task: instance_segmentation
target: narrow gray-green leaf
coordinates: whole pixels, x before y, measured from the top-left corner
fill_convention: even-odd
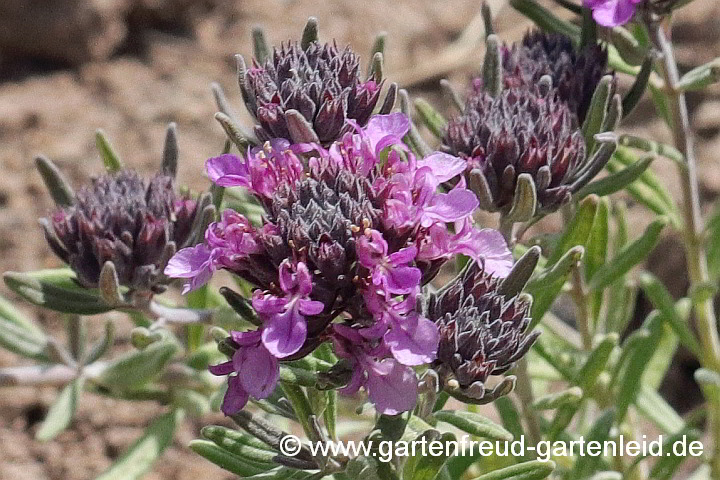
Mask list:
[[[652,250],[658,242],[661,231],[668,223],[667,219],[662,217],[653,221],[646,229],[642,236],[626,247],[605,265],[599,268],[593,277],[589,285],[591,290],[604,288],[611,284],[614,280],[621,277],[636,265],[643,261]]]
[[[43,441],[47,441],[54,438],[69,426],[76,410],[79,397],[83,387],[84,382],[82,378],[77,378],[63,388],[59,395],[56,397],[40,427],[36,433],[36,439]]]
[[[473,412],[457,410],[441,410],[433,414],[435,418],[439,421],[447,423],[465,432],[475,436],[504,441],[512,441],[513,435],[503,427],[495,423],[483,416]]]
[[[3,276],[6,285],[17,294],[33,304],[56,311],[85,315],[104,313],[113,309],[103,301],[96,289],[86,289],[79,286],[75,281],[75,274],[69,269],[63,268],[61,269],[43,270],[25,273],[13,272],[6,272]]]
[[[588,433],[584,438],[586,442],[590,442],[595,441],[601,444],[607,440],[615,417],[613,409],[606,411],[597,419]],[[569,478],[578,479],[587,478],[595,472],[602,458],[598,456],[585,455],[577,458]]]
[[[475,478],[472,480],[544,480],[555,470],[555,463],[551,461],[545,461],[535,460],[522,463],[490,472]]]
[[[111,388],[125,389],[139,386],[147,382],[160,373],[170,361],[178,349],[177,345],[169,341],[159,341],[149,345],[143,350],[130,352],[113,361],[102,373],[97,381]]]
[[[426,455],[428,456],[417,455],[409,457],[404,466],[402,480],[433,480],[441,478],[440,474],[449,457],[449,454],[452,450],[452,446],[455,441],[455,436],[450,433],[444,433],[437,438],[431,438],[430,441],[440,442],[443,446],[442,455]]]
[[[636,162],[601,179],[588,184],[576,193],[577,198],[581,198],[589,194],[595,194],[599,196],[606,196],[626,188],[630,184],[639,178],[652,163],[655,158],[654,156],[648,156]]]
[[[174,410],[163,415],[157,419],[148,427],[143,435],[107,470],[95,480],[134,480],[139,478],[149,470],[153,464],[170,444],[178,424],[182,418],[182,411]]]
[[[122,162],[117,154],[112,147],[103,130],[97,129],[95,136],[96,146],[100,154],[106,170],[111,173],[122,170],[123,166]]]

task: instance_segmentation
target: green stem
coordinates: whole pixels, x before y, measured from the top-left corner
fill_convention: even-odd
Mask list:
[[[703,221],[700,210],[700,199],[692,132],[684,93],[678,89],[679,75],[671,44],[659,23],[651,29],[655,46],[663,53],[660,68],[666,84],[666,95],[670,98],[674,140],[675,146],[685,157],[685,163],[678,168],[683,194],[684,239],[691,290],[709,282],[706,252],[703,245]],[[699,340],[702,346],[703,358],[699,359],[705,368],[720,372],[720,341],[716,325],[716,318],[712,298],[700,298],[694,300],[693,304]],[[719,413],[711,415],[710,428],[714,440],[714,444],[711,460],[712,478],[720,478],[720,422]],[[720,405],[715,405],[711,410],[720,413]]]

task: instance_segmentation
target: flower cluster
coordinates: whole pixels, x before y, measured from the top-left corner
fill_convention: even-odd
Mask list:
[[[562,35],[531,32],[525,36],[521,45],[500,48],[502,87],[499,92],[488,92],[482,78],[475,78],[463,111],[449,120],[443,140],[443,150],[466,159],[470,185],[482,201],[482,208],[507,215],[513,208],[518,197],[519,180],[524,176],[532,181],[532,207],[525,209],[537,214],[550,213],[569,201],[572,194],[588,183],[606,164],[612,151],[609,147],[601,150],[593,144],[588,148],[585,140],[593,135],[582,130],[581,125],[585,120],[607,64],[607,53],[599,46],[591,46],[579,53],[575,51],[570,39]],[[602,129],[613,129],[612,116],[605,110],[594,115],[603,115]],[[614,83],[611,76],[606,76],[607,90],[614,96]]]
[[[468,403],[486,403],[506,393],[502,382],[490,391],[485,383],[491,375],[499,375],[510,369],[514,363],[526,354],[539,335],[540,331],[525,332],[530,322],[529,313],[530,302],[521,296],[507,297],[499,292],[499,280],[485,272],[479,264],[472,264],[441,291],[429,297],[426,308],[427,317],[436,323],[440,337],[437,358],[433,365],[442,381],[453,395]]]
[[[173,178],[164,174],[158,174],[149,181],[144,180],[133,171],[124,170],[93,179],[92,184],[78,191],[72,205],[59,209],[42,222],[46,238],[54,253],[70,266],[76,272],[78,283],[89,288],[98,287],[100,274],[106,262],[112,262],[117,273],[119,284],[138,291],[158,292],[163,290],[163,268],[176,249],[184,247],[190,236],[197,209],[195,201],[187,197],[178,196],[175,191]]]
[[[249,397],[266,398],[277,381],[279,362],[299,359],[326,341],[332,342],[337,356],[353,369],[344,391],[351,394],[364,386],[379,412],[391,414],[412,409],[417,399],[417,380],[412,367],[435,361],[439,339],[436,324],[424,317],[418,309],[421,287],[432,279],[446,260],[461,252],[484,266],[484,270],[502,278],[512,269],[512,257],[500,233],[472,226],[471,215],[479,203],[460,175],[466,170],[466,160],[439,152],[418,160],[401,141],[409,128],[409,120],[403,113],[373,116],[364,129],[351,122],[354,129],[327,148],[318,143],[292,145],[280,138],[248,151],[243,159],[229,154],[207,160],[207,172],[216,185],[247,187],[267,212],[262,225],[254,225],[234,211],[224,211],[222,220],[209,226],[203,244],[179,251],[165,270],[169,276],[187,279],[186,291],[201,286],[219,269],[228,270],[257,286],[251,302],[262,324],[255,332],[233,332],[230,343],[236,350],[230,362],[212,368],[215,374],[231,376],[223,411],[229,414],[241,409]],[[450,191],[440,191],[439,186],[460,177]]]
[[[326,146],[338,139],[351,128],[347,121],[352,120],[362,126],[366,125],[380,98],[382,86],[376,79],[374,73],[366,80],[360,79],[358,58],[348,46],[342,51],[334,44],[321,44],[314,40],[304,47],[297,43],[290,43],[275,49],[262,65],[254,60],[252,66],[241,74],[240,87],[246,107],[256,120],[255,134],[262,142],[278,138],[286,139],[295,143],[314,141]],[[387,113],[393,106],[395,98],[395,89],[391,87],[386,96],[380,111]]]
[[[501,47],[504,88],[529,87],[538,83],[545,74],[549,76],[560,100],[566,103],[571,112],[576,116],[578,125],[583,123],[593,94],[602,76],[606,73],[608,60],[607,51],[600,45],[590,45],[578,51],[569,37],[561,34],[544,32],[540,30],[531,30],[525,34],[521,43]],[[483,87],[481,78],[473,79],[474,92],[481,91]]]

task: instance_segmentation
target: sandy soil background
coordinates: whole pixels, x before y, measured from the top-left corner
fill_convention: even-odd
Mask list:
[[[181,154],[179,181],[203,189],[202,162],[221,149],[225,135],[212,117],[216,110],[208,84],[214,80],[223,85],[238,112],[242,111],[235,82],[233,53],[251,54],[250,29],[261,24],[271,44],[298,38],[308,15],[319,17],[321,38],[353,45],[357,52],[368,52],[375,33],[383,30],[389,33],[386,54],[387,77],[409,88],[412,95],[423,95],[442,105],[437,91],[438,79],[445,76],[461,88],[481,64],[482,43],[466,41],[479,33],[467,28],[480,11],[478,0],[317,1],[301,0],[180,1],[164,0],[46,0],[4,0],[0,7],[0,270],[26,270],[59,266],[44,242],[36,219],[47,214],[52,204],[33,166],[33,156],[42,152],[54,160],[77,186],[102,169],[94,144],[94,129],[103,128],[126,163],[143,172],[152,172],[159,163],[165,126],[177,121]],[[86,480],[103,471],[140,433],[160,408],[151,404],[138,405],[85,395],[73,426],[52,442],[38,445],[32,436],[55,394],[53,389],[11,388],[0,391],[0,479]],[[679,15],[674,32],[678,58],[684,70],[720,56],[720,1],[697,0]],[[720,193],[720,91],[716,88],[706,93],[690,95],[693,122],[698,132],[703,197],[707,206]],[[185,448],[202,424],[225,421],[219,416],[188,423],[146,479],[232,478]],[[675,289],[682,290],[682,253],[670,237],[650,267],[672,278]],[[646,100],[625,127],[661,141],[669,138]],[[506,41],[519,39],[529,24],[507,6],[498,10],[497,30]],[[60,317],[22,305],[22,309],[52,330],[62,331]],[[658,161],[653,168],[677,194],[672,165]],[[119,348],[127,348],[130,323],[119,324]],[[21,364],[18,358],[0,351],[0,367]],[[647,216],[640,208],[631,210],[639,228]],[[688,391],[676,383],[669,393]],[[93,332],[101,323],[101,317],[93,317]],[[14,299],[2,284],[0,293]],[[686,378],[680,365],[678,382]],[[427,75],[438,68],[441,76]]]

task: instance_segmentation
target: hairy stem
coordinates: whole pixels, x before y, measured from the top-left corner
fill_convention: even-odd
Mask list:
[[[660,69],[666,84],[666,93],[669,99],[672,116],[672,130],[675,146],[685,156],[685,163],[679,165],[678,172],[681,183],[683,196],[683,215],[685,223],[683,231],[691,290],[709,282],[706,252],[703,243],[703,221],[700,210],[699,190],[692,132],[684,93],[678,89],[679,75],[671,44],[661,26],[657,24],[651,28],[654,43],[662,54]],[[699,340],[702,346],[703,358],[699,359],[704,367],[720,372],[720,340],[717,329],[715,312],[712,298],[700,298],[694,300],[693,305]],[[718,415],[720,405],[714,405],[709,410],[716,412],[711,416],[710,427],[714,442],[711,464],[713,478],[720,478],[720,419]]]

